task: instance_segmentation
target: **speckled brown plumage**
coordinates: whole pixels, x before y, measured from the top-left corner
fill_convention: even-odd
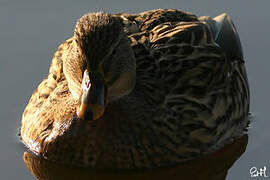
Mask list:
[[[106,15],[122,23],[123,31],[128,37],[136,62],[136,84],[133,90],[120,98],[109,101],[102,117],[95,121],[90,121],[79,119],[76,114],[76,110],[80,103],[80,90],[76,84],[82,83],[82,74],[86,65],[83,58],[69,49],[76,49],[76,35],[60,45],[52,60],[48,77],[41,83],[33,94],[23,114],[21,132],[22,140],[31,151],[50,160],[83,166],[88,166],[96,168],[119,168],[126,169],[151,168],[170,165],[191,159],[213,151],[221,147],[231,139],[241,133],[247,123],[247,116],[249,109],[249,91],[243,59],[229,58],[223,47],[215,42],[215,32],[211,30],[212,26],[206,19],[214,21],[210,18],[198,18],[194,15],[182,11],[158,9],[137,14],[118,14]],[[99,53],[94,57],[106,56],[106,51],[94,51]],[[109,47],[114,46],[117,40],[110,40],[108,36]],[[76,83],[72,84],[74,75],[78,74]],[[69,60],[68,68],[63,68]],[[113,49],[111,56],[115,58]],[[72,61],[68,57],[72,56]]]

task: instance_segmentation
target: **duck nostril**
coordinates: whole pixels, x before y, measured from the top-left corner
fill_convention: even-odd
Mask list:
[[[91,84],[90,80],[86,80],[82,85],[82,88],[83,92],[89,91],[90,87],[91,89]]]
[[[91,87],[91,83],[90,80],[87,80],[86,83],[86,87],[89,89]]]

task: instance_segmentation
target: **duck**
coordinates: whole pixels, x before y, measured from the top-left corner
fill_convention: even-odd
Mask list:
[[[34,154],[51,161],[78,166],[100,169],[149,169],[174,165],[194,159],[216,151],[243,134],[248,123],[249,104],[250,98],[249,88],[243,53],[239,36],[231,18],[226,14],[222,14],[214,18],[207,16],[197,16],[188,12],[175,9],[156,9],[134,14],[123,13],[113,14],[102,12],[91,12],[84,15],[77,21],[74,30],[74,35],[59,46],[52,59],[48,75],[38,86],[32,95],[23,113],[20,131],[22,143]]]

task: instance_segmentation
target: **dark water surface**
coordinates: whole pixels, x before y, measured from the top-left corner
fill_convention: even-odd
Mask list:
[[[38,84],[47,74],[51,58],[58,45],[63,41],[72,36],[74,25],[77,19],[85,13],[90,11],[123,12],[137,13],[146,10],[160,8],[174,8],[189,11],[197,15],[208,15],[213,17],[224,12],[228,13],[232,18],[239,32],[245,56],[251,91],[251,110],[254,114],[249,131],[249,135],[248,144],[246,150],[243,154],[233,165],[229,170],[226,179],[231,180],[241,180],[251,179],[249,171],[252,166],[259,168],[266,166],[266,175],[270,176],[270,134],[268,130],[270,127],[270,122],[268,119],[270,96],[269,98],[270,86],[270,62],[268,57],[270,44],[270,15],[269,10],[270,4],[270,0],[235,0],[220,1],[208,0],[203,1],[195,0],[186,1],[180,0],[152,1],[129,1],[131,2],[117,0],[105,2],[106,1],[73,1],[69,0],[55,1],[53,0],[39,1],[0,0],[0,97],[0,140],[1,144],[0,149],[0,180],[28,180],[35,179],[29,170],[34,167],[35,162],[42,165],[41,169],[45,169],[44,163],[34,159],[24,153],[24,149],[17,139],[16,134],[20,125],[21,115],[30,96]],[[224,158],[238,156],[245,150],[245,142],[242,142],[242,147],[235,146],[236,150],[232,151],[226,151]],[[206,162],[199,162],[201,165],[188,166],[185,168],[191,170],[197,167],[209,167],[209,172],[215,173],[211,168],[215,167]],[[217,158],[216,162],[224,162],[219,164],[225,165],[226,160]],[[66,172],[70,170],[66,169],[58,172]],[[237,154],[230,155],[233,151]],[[158,173],[152,173],[157,177]],[[92,179],[96,179],[95,175]]]

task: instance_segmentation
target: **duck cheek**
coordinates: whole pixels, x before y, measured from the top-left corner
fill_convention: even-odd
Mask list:
[[[116,80],[110,85],[108,89],[109,93],[108,93],[110,97],[119,98],[130,93],[134,88],[136,83],[136,73],[134,72],[123,72],[116,78],[115,78]]]

